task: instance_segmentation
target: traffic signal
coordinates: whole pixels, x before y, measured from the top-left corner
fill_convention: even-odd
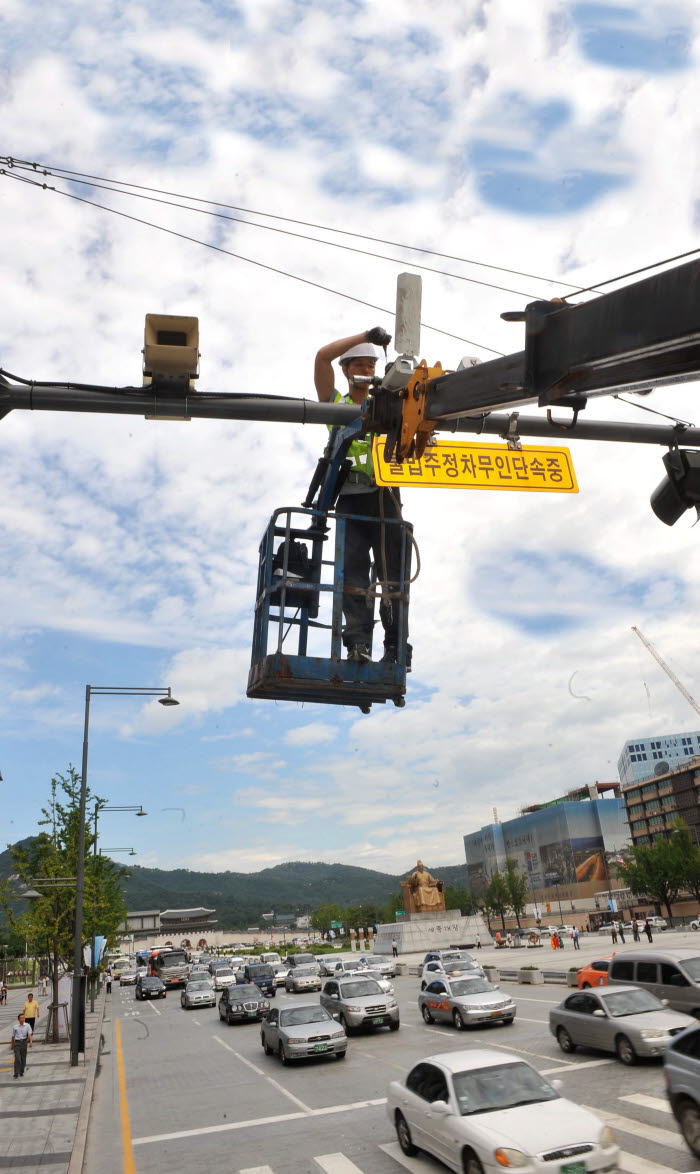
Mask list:
[[[664,523],[672,527],[687,509],[700,506],[700,450],[682,450],[675,447],[662,457],[666,470],[666,475],[651,495],[650,502],[653,512]]]
[[[147,314],[145,320],[143,376],[143,386],[152,386],[154,390],[185,393],[194,389],[194,381],[198,376],[199,345],[198,318],[163,314]]]

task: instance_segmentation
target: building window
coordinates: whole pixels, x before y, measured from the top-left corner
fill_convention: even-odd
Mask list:
[[[664,797],[661,801],[663,809],[676,809],[677,805],[675,796],[671,795]]]
[[[658,799],[654,799],[646,804],[645,809],[647,813],[658,811],[660,810],[660,803]]]
[[[663,816],[659,815],[654,815],[649,818],[649,828],[658,827],[662,825],[664,821]]]
[[[635,842],[639,844],[644,844],[648,843],[650,839],[649,835],[644,834],[638,837]]]
[[[630,801],[634,801],[639,799],[640,793],[639,788],[633,788],[626,792],[626,798]],[[698,771],[696,776],[700,778],[700,771]]]
[[[655,796],[657,792],[657,785],[654,783],[648,784],[641,788],[641,795],[644,797],[651,796]]]

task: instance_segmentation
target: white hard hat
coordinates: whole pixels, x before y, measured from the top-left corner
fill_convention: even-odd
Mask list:
[[[341,365],[355,358],[373,358],[375,361],[384,356],[382,349],[371,343],[364,342],[350,348],[341,355],[338,360]]]

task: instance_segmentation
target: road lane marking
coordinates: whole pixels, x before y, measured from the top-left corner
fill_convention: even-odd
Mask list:
[[[680,1135],[670,1130],[653,1125],[599,1108],[582,1105],[581,1107],[587,1109],[608,1124],[624,1133],[630,1134],[682,1152],[687,1152],[686,1144]]]
[[[574,1063],[574,1069],[570,1069],[570,1071],[596,1067],[618,1063],[615,1059],[600,1059],[584,1062]],[[550,1069],[538,1070],[540,1075],[546,1075],[561,1071],[561,1068],[548,1068]]]
[[[324,1108],[269,1117],[201,1127],[172,1133],[133,1138],[131,1143],[135,1146],[184,1139],[211,1134],[244,1129],[298,1120],[307,1120],[311,1118],[381,1106],[386,1104],[386,1098],[376,1099],[331,1106]]]
[[[274,1172],[268,1164],[264,1166],[258,1166],[241,1170],[238,1174],[274,1174]]]
[[[628,1102],[642,1107],[656,1110],[667,1114],[671,1114],[672,1110],[668,1101],[660,1098],[641,1093],[634,1093],[618,1097],[620,1101]]]
[[[489,1046],[530,1056],[532,1056],[565,1066],[576,1066],[576,1061],[568,1061],[549,1055],[543,1054],[517,1047],[515,1044],[500,1044],[489,1041]]]
[[[260,1068],[239,1053],[219,1037],[215,1035],[212,1038],[222,1046],[228,1050],[238,1059],[250,1068],[257,1074],[261,1076],[280,1092],[289,1099],[301,1109],[308,1113],[312,1111],[310,1107],[294,1095],[276,1080],[268,1075]]]
[[[550,1004],[546,999],[537,998],[530,996],[525,996],[518,994],[514,994],[512,997],[518,1001],[529,1001],[538,1003],[545,1006],[556,1006],[559,1004],[556,1002]]]
[[[377,1147],[398,1164],[410,1171],[422,1174],[426,1174],[426,1165],[423,1155],[417,1158],[404,1155],[396,1141],[391,1143],[382,1144]]]
[[[147,1004],[156,1014],[160,1016],[161,1015],[161,1011],[157,1008],[156,1008],[153,1003],[151,999],[147,1000]]]
[[[118,1018],[115,1023],[117,1054],[120,1113],[124,1174],[135,1174],[135,1168],[132,1147],[132,1141],[130,1129],[123,1058],[121,1040],[120,1023]]]
[[[195,1025],[200,1026],[201,1026],[201,1022],[193,1019],[192,1021]],[[241,1174],[245,1174],[245,1172],[241,1172]]]
[[[347,1156],[342,1153],[336,1153],[313,1157],[314,1162],[318,1165],[328,1174],[362,1174],[362,1172]]]
[[[660,1164],[627,1152],[621,1151],[619,1157],[619,1169],[626,1172],[624,1174],[673,1174],[672,1168]]]

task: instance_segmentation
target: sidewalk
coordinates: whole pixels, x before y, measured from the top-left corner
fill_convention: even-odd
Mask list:
[[[7,1005],[0,1007],[0,1170],[16,1168],[26,1171],[47,1167],[55,1174],[77,1174],[81,1169],[106,999],[104,988],[96,1000],[94,1013],[86,1012],[86,1051],[78,1066],[71,1068],[69,1043],[43,1044],[49,998],[39,998],[40,1011],[33,1048],[28,1051],[26,1074],[21,1080],[13,1080],[13,1055],[9,1048],[11,1027],[24,1003],[29,989],[12,988]]]

